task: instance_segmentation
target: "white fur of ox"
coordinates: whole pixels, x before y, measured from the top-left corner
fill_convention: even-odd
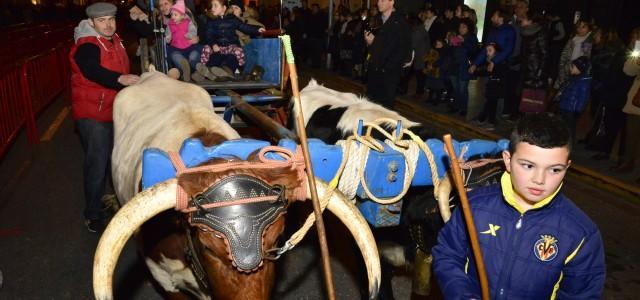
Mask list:
[[[392,110],[386,108],[378,104],[371,102],[366,97],[360,97],[352,93],[345,93],[330,89],[319,84],[315,79],[311,79],[307,86],[300,91],[300,97],[305,126],[307,125],[314,112],[321,107],[328,105],[332,108],[349,107],[338,122],[337,128],[345,135],[355,130],[354,125],[357,120],[361,119],[365,122],[371,122],[380,118],[387,118],[395,120],[401,120],[404,128],[410,128],[421,124],[411,121]],[[394,124],[383,124],[391,128],[396,126],[395,122]]]
[[[138,187],[141,177],[141,161],[143,150],[150,147],[160,148],[165,151],[179,151],[183,141],[197,132],[204,130],[208,132],[217,133],[229,139],[236,139],[241,137],[224,120],[215,114],[209,94],[199,86],[174,80],[152,68],[149,72],[142,74],[141,79],[137,84],[126,88],[119,92],[114,102],[114,147],[112,155],[112,171],[113,181],[119,201],[124,204],[138,192]]]

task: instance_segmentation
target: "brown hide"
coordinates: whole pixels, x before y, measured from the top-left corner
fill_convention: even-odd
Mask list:
[[[194,233],[194,245],[208,277],[208,281],[212,289],[213,299],[268,299],[274,284],[275,272],[275,262],[265,259],[259,268],[251,272],[242,272],[233,266],[227,241],[222,234],[203,225],[191,226]],[[187,242],[184,228],[182,224],[188,224],[189,214],[170,211],[162,214],[143,225],[139,237],[140,247],[144,256],[160,263],[162,256],[182,261],[188,267],[184,251]],[[194,195],[206,190],[209,186],[222,178],[236,174],[242,174],[252,176],[265,181],[272,185],[278,184],[285,187],[285,195],[288,201],[292,201],[293,190],[301,184],[295,169],[286,170],[278,169],[265,169],[237,170],[233,169],[218,173],[210,173],[184,174],[180,176],[180,184],[189,195]],[[263,235],[263,251],[276,247],[276,241],[284,229],[285,220],[283,214],[277,218],[275,222],[265,228]],[[221,142],[215,137],[208,137],[204,134],[199,137],[211,145]],[[205,164],[214,164],[234,161],[215,159]],[[256,154],[250,156],[249,161],[257,161]]]

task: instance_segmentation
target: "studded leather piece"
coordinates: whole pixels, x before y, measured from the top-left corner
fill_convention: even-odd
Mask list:
[[[286,210],[286,199],[284,195],[284,188],[277,186],[271,186],[259,179],[245,175],[233,175],[220,180],[194,199],[195,204],[200,206],[204,204],[268,196],[278,196],[277,200],[233,205],[207,209],[200,209],[194,212],[191,217],[191,222],[195,224],[203,224],[221,233],[227,238],[234,264],[239,270],[250,271],[259,267],[263,258],[262,239],[264,230],[269,224],[273,223],[280,214]]]

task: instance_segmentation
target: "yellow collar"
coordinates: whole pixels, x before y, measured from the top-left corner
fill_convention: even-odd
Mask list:
[[[526,211],[517,203],[515,192],[513,188],[511,176],[508,172],[504,172],[501,178],[501,184],[503,196],[506,202],[513,207],[523,215]],[[562,182],[554,192],[546,198],[534,204],[530,209],[536,209],[544,206],[548,204],[552,200],[562,187]]]

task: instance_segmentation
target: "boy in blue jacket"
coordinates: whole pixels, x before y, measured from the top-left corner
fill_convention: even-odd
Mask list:
[[[576,139],[576,132],[577,122],[581,114],[584,110],[589,99],[590,94],[592,77],[590,75],[590,70],[591,66],[589,57],[581,56],[571,62],[571,67],[570,71],[571,77],[566,86],[562,87],[557,98],[559,102],[560,113],[568,125],[571,132],[572,141]]]
[[[485,265],[492,299],[600,299],[603,291],[605,276],[604,248],[600,233],[596,225],[561,192],[563,179],[571,162],[569,158],[572,143],[570,133],[562,119],[547,113],[526,115],[520,120],[511,134],[509,150],[502,152],[506,170],[501,179],[501,184],[472,190],[469,200]],[[451,218],[438,235],[438,243],[432,250],[434,272],[445,299],[481,299],[481,294],[478,276],[463,217],[460,209],[456,209]]]

